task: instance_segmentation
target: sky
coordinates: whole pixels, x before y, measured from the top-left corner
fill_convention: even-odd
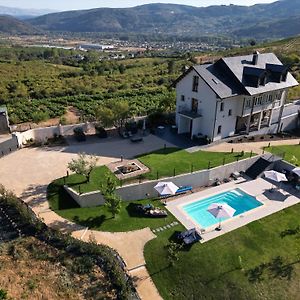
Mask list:
[[[47,9],[58,10],[64,10],[85,9],[103,7],[130,7],[150,3],[172,3],[199,6],[219,5],[224,4],[252,5],[258,3],[268,3],[275,2],[275,0],[158,0],[154,1],[150,0],[107,0],[103,1],[95,0],[53,0],[49,1],[43,0],[0,0],[0,5],[5,6],[23,8]]]

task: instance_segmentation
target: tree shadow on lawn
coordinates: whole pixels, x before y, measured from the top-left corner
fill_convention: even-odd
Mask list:
[[[82,226],[85,226],[91,228],[99,228],[104,222],[109,220],[113,218],[112,217],[108,218],[107,219],[105,215],[99,215],[101,216],[91,217],[90,217],[86,219],[80,219],[79,216],[75,216],[72,218],[73,222]]]
[[[152,218],[148,216],[143,214],[138,208],[142,205],[144,205],[145,204],[129,203],[126,207],[126,211],[127,211],[129,216],[135,218],[141,218],[145,219]]]

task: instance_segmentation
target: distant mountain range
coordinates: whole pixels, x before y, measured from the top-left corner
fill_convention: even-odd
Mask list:
[[[260,39],[275,38],[281,38],[300,34],[300,0],[283,0],[268,4],[259,4],[248,7],[244,6],[233,5],[225,6],[225,5],[205,7],[195,7],[182,5],[168,4],[151,4],[139,6],[131,8],[102,8],[87,10],[69,11],[44,15],[27,20],[28,24],[40,30],[53,31],[78,32],[88,32],[141,34],[183,36],[226,35],[241,38],[256,38]]]
[[[54,10],[46,9],[25,9],[12,7],[0,6],[0,15],[9,15],[18,18],[22,19],[26,19],[35,17],[55,12]]]

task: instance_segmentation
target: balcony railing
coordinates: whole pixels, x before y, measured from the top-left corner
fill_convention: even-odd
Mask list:
[[[194,119],[202,117],[201,110],[199,113],[199,110],[196,112],[192,110],[184,109],[179,109],[178,112],[179,114],[189,118],[192,119]]]

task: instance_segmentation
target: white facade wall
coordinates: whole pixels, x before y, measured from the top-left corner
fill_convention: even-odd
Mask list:
[[[271,124],[278,123],[280,115],[281,108],[284,104],[287,97],[288,89],[283,90],[280,98],[278,98],[279,90],[253,96],[248,96],[242,95],[221,100],[198,74],[195,70],[191,70],[188,74],[177,83],[176,88],[176,123],[178,127],[178,133],[190,133],[191,138],[200,134],[206,136],[213,141],[215,141],[235,135],[237,117],[246,117],[251,114],[256,114],[263,111],[273,110],[271,117],[272,121]],[[182,116],[178,113],[183,110],[188,111],[192,111],[192,99],[198,99],[198,113],[201,117],[192,120],[185,116]],[[271,94],[274,100],[270,103],[264,101],[260,104],[255,105],[252,110],[253,99],[262,96],[266,100]],[[198,92],[192,92],[194,75],[199,77]],[[247,107],[248,98],[251,100],[251,105]],[[221,112],[221,102],[224,106],[224,110]],[[193,122],[192,131],[191,128],[191,122]],[[184,95],[184,101],[181,100]],[[231,109],[231,114],[228,113]]]
[[[179,133],[186,133],[190,131],[190,121],[182,121],[182,119],[187,119],[186,117],[182,117],[177,113],[181,110],[191,111],[192,107],[192,98],[198,99],[198,114],[203,115],[198,119],[194,119],[193,122],[195,122],[190,136],[199,134],[206,135],[211,138],[213,133],[214,127],[215,116],[216,102],[218,100],[216,95],[200,76],[199,79],[198,92],[192,92],[193,82],[193,76],[199,76],[193,69],[190,73],[185,76],[182,80],[177,83],[176,88],[176,123],[179,129]],[[185,101],[180,100],[183,94],[185,98]]]
[[[237,118],[240,114],[242,110],[243,104],[243,98],[242,96],[238,96],[236,97],[228,98],[218,103],[217,108],[216,120],[214,132],[214,137],[213,141],[216,141],[227,137],[232,136],[235,134],[236,122]],[[220,125],[221,127],[221,132],[222,133],[218,134],[218,129]],[[223,111],[221,111],[221,103],[223,103]],[[228,114],[231,109],[231,115]]]

